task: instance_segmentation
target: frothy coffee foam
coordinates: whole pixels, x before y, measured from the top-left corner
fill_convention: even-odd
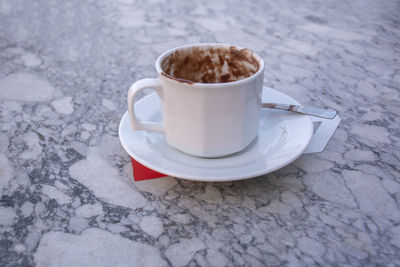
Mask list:
[[[259,67],[259,63],[254,56],[252,51],[245,49],[238,49],[232,46],[230,47],[193,47],[183,48],[175,51],[164,59],[161,64],[163,72],[172,77],[184,82],[211,83],[220,83],[236,81],[249,77],[258,71]]]

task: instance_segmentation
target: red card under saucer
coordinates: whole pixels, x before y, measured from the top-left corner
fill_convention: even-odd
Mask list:
[[[311,142],[307,148],[304,152],[304,154],[318,152],[322,152],[323,150],[334,133],[341,120],[339,116],[337,116],[331,120],[318,118],[314,117],[312,118],[314,122],[323,122],[317,129],[313,138]],[[134,181],[138,181],[152,179],[157,178],[166,177],[167,175],[157,172],[141,164],[132,158],[131,157],[134,177]]]
[[[138,181],[152,179],[157,178],[166,177],[166,175],[159,173],[151,169],[146,167],[138,162],[132,158],[131,158],[133,170],[133,176],[135,181]]]

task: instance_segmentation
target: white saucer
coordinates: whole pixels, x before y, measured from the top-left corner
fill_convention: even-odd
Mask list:
[[[130,126],[128,111],[123,115],[119,128],[119,136],[122,146],[129,155],[141,164],[161,173],[180,178],[199,181],[230,181],[255,177],[272,172],[289,164],[299,157],[309,144],[313,134],[313,125],[309,116],[283,111],[267,109],[263,109],[262,112],[258,137],[244,151],[225,157],[213,159],[194,157],[174,149],[167,144],[164,136],[159,134],[141,131],[133,131]],[[153,93],[135,102],[135,111],[139,118],[148,121],[161,121],[160,101],[156,94]],[[263,102],[270,102],[299,104],[296,100],[280,92],[264,86],[263,95]]]

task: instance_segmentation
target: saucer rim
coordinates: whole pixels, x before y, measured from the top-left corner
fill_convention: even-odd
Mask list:
[[[187,180],[209,182],[221,182],[241,180],[253,178],[267,174],[275,171],[283,167],[288,165],[300,157],[308,146],[312,139],[313,133],[313,124],[310,116],[304,115],[299,114],[299,116],[307,117],[309,122],[310,127],[308,127],[309,131],[308,138],[307,142],[305,142],[303,147],[300,149],[288,159],[279,164],[272,168],[267,168],[266,170],[262,170],[253,172],[249,171],[247,174],[243,175],[234,176],[230,175],[228,176],[208,177],[192,175],[183,175],[178,172],[161,168],[147,161],[143,160],[126,146],[121,138],[122,124],[125,116],[129,116],[127,110],[121,118],[118,133],[121,145],[128,154],[131,157],[138,162],[146,167],[151,169],[157,172],[173,177]],[[284,95],[290,98],[293,102],[293,104],[301,104],[296,100],[284,93],[265,86],[263,88],[263,94],[265,90],[272,90],[276,92]],[[156,93],[150,93],[136,102],[144,101],[148,98],[151,97]],[[190,157],[195,157],[190,155],[184,154]],[[157,151],[152,150],[154,154]]]

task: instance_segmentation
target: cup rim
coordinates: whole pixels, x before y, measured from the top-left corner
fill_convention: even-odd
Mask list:
[[[255,79],[259,74],[264,72],[264,62],[262,58],[256,53],[253,50],[239,46],[225,43],[196,43],[192,44],[188,44],[176,47],[168,50],[161,54],[157,59],[155,65],[156,70],[159,76],[166,78],[171,81],[181,84],[201,86],[201,87],[224,86],[229,86],[236,85],[247,82],[250,80]],[[255,73],[250,76],[240,80],[228,82],[218,83],[209,83],[193,82],[179,79],[172,77],[164,72],[162,69],[161,64],[164,59],[175,51],[179,49],[190,47],[202,47],[204,46],[228,47],[233,47],[240,50],[242,49],[246,49],[251,51],[258,62],[259,63],[259,67],[256,73]]]

